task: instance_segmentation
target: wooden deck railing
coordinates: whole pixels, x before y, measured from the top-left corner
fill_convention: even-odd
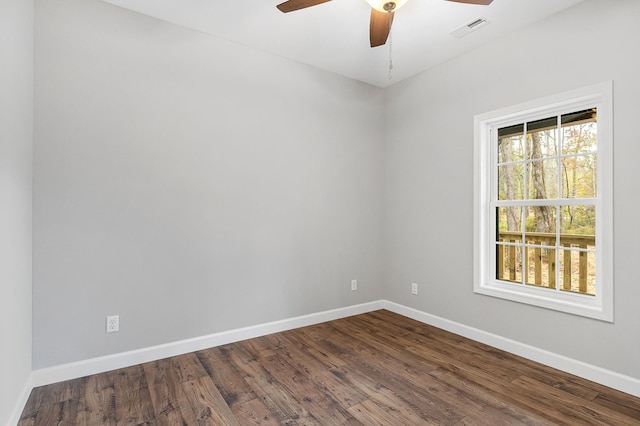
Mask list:
[[[523,259],[529,260],[529,252],[533,249],[533,276],[535,285],[556,288],[556,249],[547,249],[548,282],[543,284],[543,248],[524,247]],[[498,245],[497,262],[498,279],[516,281],[516,254],[518,247],[514,246]],[[560,245],[567,248],[576,247],[584,249],[595,247],[595,235],[560,234]],[[589,269],[587,252],[579,250],[578,273],[578,293],[589,294],[588,283]],[[526,243],[530,244],[552,246],[556,246],[556,233],[526,232]],[[571,251],[562,249],[563,253],[562,289],[571,291],[572,273],[572,266]],[[499,232],[499,242],[520,242],[522,238],[522,233],[509,231]],[[529,277],[531,267],[529,265],[523,273],[527,274],[524,281],[530,284]],[[505,259],[508,265],[508,273],[505,272]]]

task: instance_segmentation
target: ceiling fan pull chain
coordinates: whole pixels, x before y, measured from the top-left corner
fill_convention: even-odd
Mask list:
[[[392,22],[391,15],[389,21],[388,19],[389,25],[389,33],[388,37],[389,49],[389,62],[388,79],[390,80],[393,78],[392,73],[393,68],[392,53],[392,32],[391,26]],[[389,11],[389,14],[391,14],[391,11]]]

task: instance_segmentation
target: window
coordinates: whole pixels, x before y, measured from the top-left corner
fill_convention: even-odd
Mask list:
[[[474,292],[613,322],[612,165],[612,83],[608,82],[485,114],[475,117],[475,179]]]

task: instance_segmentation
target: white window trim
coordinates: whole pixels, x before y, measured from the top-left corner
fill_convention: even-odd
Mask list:
[[[610,322],[614,320],[613,248],[613,81],[606,82],[474,116],[474,293],[482,294]],[[592,296],[551,290],[534,286],[519,286],[497,280],[495,276],[495,241],[492,232],[496,226],[490,223],[491,214],[489,210],[493,165],[491,133],[502,127],[552,115],[579,110],[584,107],[598,107],[598,151],[597,164],[598,172],[596,208],[598,212],[596,219],[597,254],[596,259],[596,295]]]

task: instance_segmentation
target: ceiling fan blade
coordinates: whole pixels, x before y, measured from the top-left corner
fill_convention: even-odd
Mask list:
[[[493,0],[447,0],[449,1],[461,3],[471,4],[482,5],[487,5],[491,4]]]
[[[371,9],[370,30],[370,43],[372,47],[380,46],[386,43],[390,31],[391,23],[393,22],[394,12],[380,12],[373,8]]]
[[[298,10],[317,5],[327,2],[332,0],[289,0],[277,5],[277,8],[284,13],[288,13],[289,12]]]

